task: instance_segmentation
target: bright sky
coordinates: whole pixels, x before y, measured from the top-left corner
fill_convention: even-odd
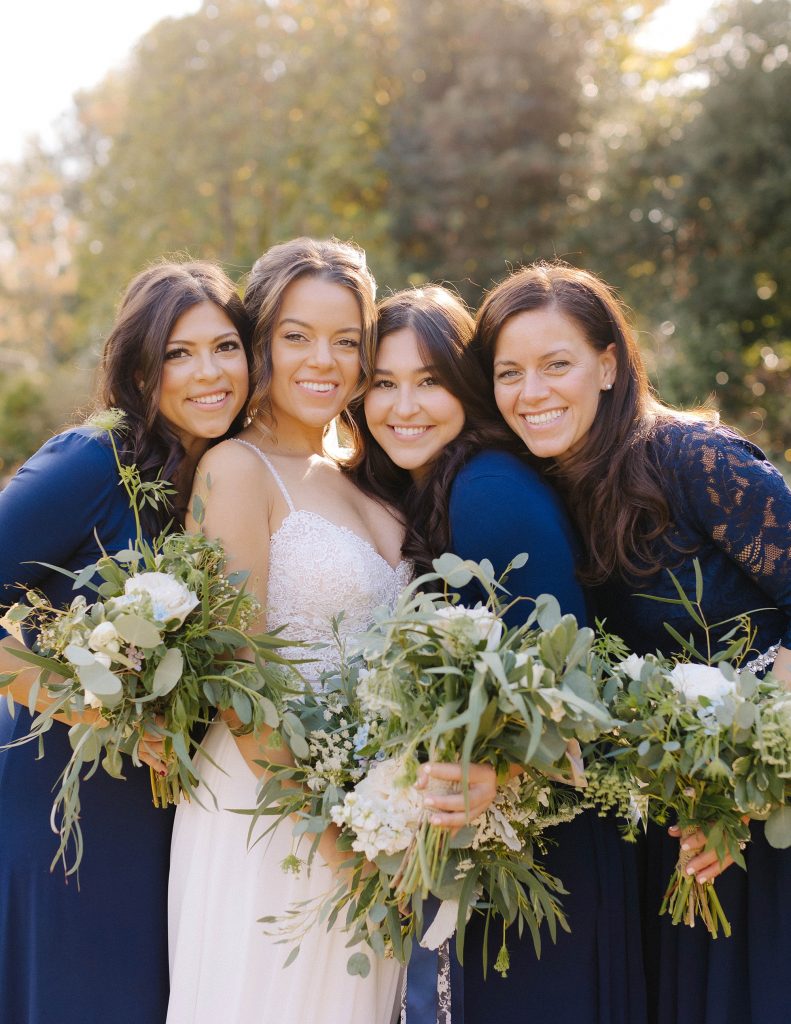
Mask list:
[[[121,64],[137,40],[160,19],[193,13],[201,7],[200,0],[134,0],[126,4],[105,0],[8,0],[0,20],[0,94],[3,98],[0,119],[0,161],[14,161],[22,155],[26,138],[37,135],[51,138],[52,127],[58,116],[68,109],[74,92],[97,84],[109,70]],[[712,0],[668,0],[640,41],[644,49],[669,50],[685,43],[691,36]]]

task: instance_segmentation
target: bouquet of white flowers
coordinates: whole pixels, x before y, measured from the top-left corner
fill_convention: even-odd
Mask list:
[[[604,812],[614,809],[624,817],[627,838],[634,836],[639,815],[664,825],[674,818],[684,836],[700,829],[721,862],[728,855],[744,869],[743,847],[750,837],[749,819],[765,819],[767,842],[782,849],[791,845],[791,808],[785,804],[791,792],[791,696],[772,675],[761,679],[747,669],[735,668],[750,640],[749,622],[743,621],[723,638],[726,645],[718,654],[711,654],[714,645],[706,645],[713,665],[672,660],[651,655],[626,657],[610,637],[612,676],[604,691],[611,713],[620,723],[608,745],[586,751],[589,784],[585,796]],[[715,938],[721,927],[727,936],[731,930],[713,884],[701,885],[685,868],[694,854],[682,850],[659,912],[670,914],[674,923],[693,925],[699,916]],[[701,614],[701,582],[694,605],[679,589],[680,601],[709,633]],[[677,635],[687,656],[706,657]]]
[[[97,594],[92,604],[79,594],[68,608],[53,608],[38,592],[28,592],[25,604],[14,605],[8,616],[11,621],[37,630],[36,650],[18,652],[18,657],[42,669],[29,694],[32,714],[42,687],[52,699],[45,710],[35,716],[30,732],[15,743],[43,740],[55,716],[80,716],[68,733],[73,753],[61,776],[52,811],[53,828],[61,840],[53,865],[61,857],[68,874],[77,870],[82,854],[79,791],[84,766],[90,765],[86,779],[101,766],[111,777],[124,778],[123,754],[140,766],[139,747],[146,733],[164,737],[166,776],[151,773],[153,802],[160,807],[193,793],[198,780],[191,753],[196,744],[191,732],[198,723],[207,723],[218,710],[233,708],[243,724],[252,728],[279,723],[279,704],[289,685],[290,664],[276,652],[288,642],[273,635],[249,635],[250,625],[260,612],[256,598],[235,586],[243,581],[224,575],[225,558],[220,544],[197,534],[166,533],[147,544],[142,538],[139,515],[140,503],[161,500],[165,487],[141,482],[136,467],[121,466],[112,433],[119,419],[112,421],[110,433],[120,472],[138,523],[138,535],[132,546],[70,575],[76,588],[88,588]],[[240,660],[234,652],[247,648],[253,660]],[[15,709],[8,693],[9,711]]]
[[[436,571],[407,587],[393,612],[383,611],[372,629],[351,641],[339,674],[313,702],[291,710],[301,727],[284,722],[297,767],[266,766],[273,774],[261,788],[257,813],[300,816],[295,832],[319,835],[331,821],[341,828],[340,845],[352,853],[348,877],[315,913],[331,924],[342,912],[351,932],[349,946],[366,941],[380,955],[390,947],[401,960],[408,960],[413,936],[423,934],[423,902],[430,893],[443,901],[442,913],[422,941],[435,945],[456,931],[460,954],[467,920],[475,905],[530,930],[540,950],[539,926],[545,920],[553,938],[558,925],[567,926],[558,899],[563,884],[544,871],[536,854],[544,827],[572,817],[581,801],[572,786],[550,784],[548,776],[566,783],[580,780],[566,753],[575,741],[591,742],[612,724],[598,693],[602,675],[592,651],[594,633],[561,614],[554,597],[541,596],[523,628],[507,630],[495,611],[501,589],[488,562],[477,565],[447,554],[434,563]],[[464,775],[474,761],[493,765],[501,782],[499,797],[484,817],[455,834],[432,824],[420,790],[414,788],[420,764],[428,760],[460,762]],[[438,581],[455,590],[475,577],[490,594],[490,607],[467,608],[453,603],[447,592],[424,593],[421,588]],[[350,958],[351,970],[366,971],[369,963],[363,952]],[[294,909],[294,933],[304,925],[304,908]],[[513,764],[524,773],[521,781],[507,781]],[[496,966],[508,968],[504,944]]]

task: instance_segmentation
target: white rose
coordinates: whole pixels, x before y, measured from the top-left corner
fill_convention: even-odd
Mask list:
[[[633,680],[639,681],[641,677],[641,672],[645,663],[645,659],[633,653],[627,658],[619,663],[617,667],[620,669]]]
[[[439,628],[446,628],[455,638],[467,640],[477,647],[480,643],[485,642],[487,651],[494,649],[500,641],[503,631],[503,622],[487,608],[480,606],[470,608],[460,605],[437,608],[434,615],[442,621]]]
[[[112,622],[103,622],[94,628],[89,637],[88,642],[88,646],[95,652],[103,652],[107,654],[117,654],[120,650],[121,640],[117,631]]]
[[[127,596],[145,595],[150,598],[155,621],[163,623],[175,620],[181,623],[186,617],[200,602],[197,596],[169,574],[157,572],[147,572],[134,575],[125,582],[124,591]]]
[[[687,701],[691,703],[698,702],[702,696],[715,704],[722,703],[728,696],[734,696],[736,692],[736,684],[724,676],[720,669],[714,666],[684,663],[676,665],[670,673],[670,679],[675,690],[684,696]]]

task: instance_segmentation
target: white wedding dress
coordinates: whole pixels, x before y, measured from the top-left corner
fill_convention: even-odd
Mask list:
[[[390,1024],[396,1012],[400,971],[397,962],[371,956],[371,973],[365,978],[347,974],[348,936],[338,925],[328,933],[324,924],[314,925],[302,939],[299,957],[287,967],[282,966],[292,947],[265,933],[260,917],[284,914],[292,905],[330,892],[336,879],[317,854],[310,872],[286,873],[280,866],[295,844],[288,822],[252,847],[248,842],[249,817],[229,810],[254,807],[257,782],[224,722],[211,725],[203,746],[215,765],[204,759],[199,770],[221,809],[215,810],[211,798],[178,805],[173,835],[169,894],[170,996],[167,1024]],[[393,568],[365,539],[315,513],[295,507],[282,481],[265,455],[249,445],[267,464],[291,510],[270,540],[267,628],[284,627],[284,637],[331,644],[330,619],[343,609],[342,632],[344,636],[369,627],[374,608],[392,604],[411,574],[408,562]],[[302,674],[314,677],[335,659],[334,646],[315,652],[319,662],[301,666]],[[260,832],[269,824],[262,818]]]

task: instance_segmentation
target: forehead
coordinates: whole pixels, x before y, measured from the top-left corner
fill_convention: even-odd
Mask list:
[[[407,327],[389,333],[382,338],[378,344],[375,361],[376,369],[387,370],[396,373],[402,373],[415,372],[426,366],[426,360],[421,352],[418,336],[412,328]]]
[[[223,309],[210,300],[204,300],[193,305],[180,315],[174,324],[170,334],[169,340],[187,340],[206,335],[213,337],[225,332],[236,331],[235,326]]]
[[[335,320],[343,327],[360,326],[361,322],[360,308],[355,293],[346,286],[320,277],[304,276],[292,282],[284,289],[280,311],[280,319],[295,318],[307,322]]]
[[[578,350],[581,346],[589,350],[593,350],[579,324],[554,307],[546,307],[541,309],[520,312],[510,317],[498,333],[496,345],[496,356],[501,359],[507,351],[511,357],[515,353],[538,355],[542,352],[562,348]]]

